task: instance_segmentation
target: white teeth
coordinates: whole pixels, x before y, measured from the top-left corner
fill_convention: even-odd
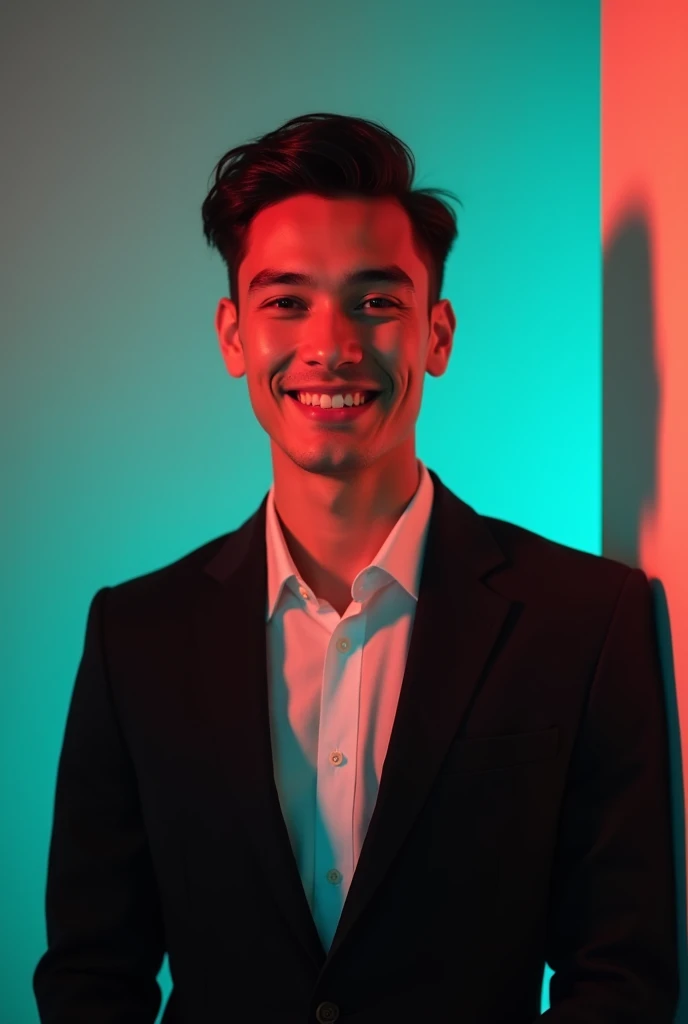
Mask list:
[[[319,395],[311,393],[299,392],[297,397],[301,404],[319,406],[322,408],[341,408],[345,406],[357,406],[365,402],[365,396],[360,393],[342,395],[338,394],[333,395],[325,394]]]

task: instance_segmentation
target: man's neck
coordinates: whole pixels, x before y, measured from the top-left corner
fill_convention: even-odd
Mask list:
[[[371,562],[415,494],[420,480],[420,466],[414,455],[410,470],[385,479],[368,474],[344,484],[339,480],[304,473],[305,493],[289,480],[281,481],[276,472],[274,488],[275,506],[288,549],[301,577],[319,598],[327,600],[338,609],[348,607],[352,582],[360,571]],[[280,482],[287,484],[283,489],[278,486]]]

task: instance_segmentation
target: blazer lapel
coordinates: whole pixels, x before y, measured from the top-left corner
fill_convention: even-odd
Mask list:
[[[447,750],[459,728],[513,603],[481,582],[486,573],[504,562],[504,555],[481,517],[442,484],[430,469],[435,489],[416,610],[405,672],[376,804],[329,955],[334,955],[361,917],[422,807]],[[268,706],[265,622],[267,594],[267,566],[265,544],[266,496],[257,512],[223,543],[205,567],[207,585],[200,588],[193,608],[200,666],[197,696],[212,769],[226,779],[227,813],[237,812],[236,838],[251,842],[276,901],[294,933],[319,968],[326,958],[300,879],[274,781]]]

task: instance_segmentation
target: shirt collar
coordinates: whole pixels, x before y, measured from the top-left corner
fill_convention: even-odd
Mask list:
[[[434,486],[426,465],[417,458],[420,474],[419,485],[412,499],[390,532],[372,561],[358,573],[352,583],[352,600],[363,602],[382,587],[393,581],[402,588],[414,599],[418,599],[422,561],[433,502]],[[266,536],[268,600],[267,619],[271,619],[286,589],[297,596],[299,601],[303,601],[302,588],[312,594],[309,586],[300,576],[288,549],[275,507],[273,482],[268,493],[266,509]]]

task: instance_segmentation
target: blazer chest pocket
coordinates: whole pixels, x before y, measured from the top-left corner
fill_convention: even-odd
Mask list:
[[[508,768],[554,757],[558,748],[559,728],[555,726],[544,730],[535,732],[479,737],[465,737],[455,741],[448,756],[448,771],[453,772],[466,773]]]

